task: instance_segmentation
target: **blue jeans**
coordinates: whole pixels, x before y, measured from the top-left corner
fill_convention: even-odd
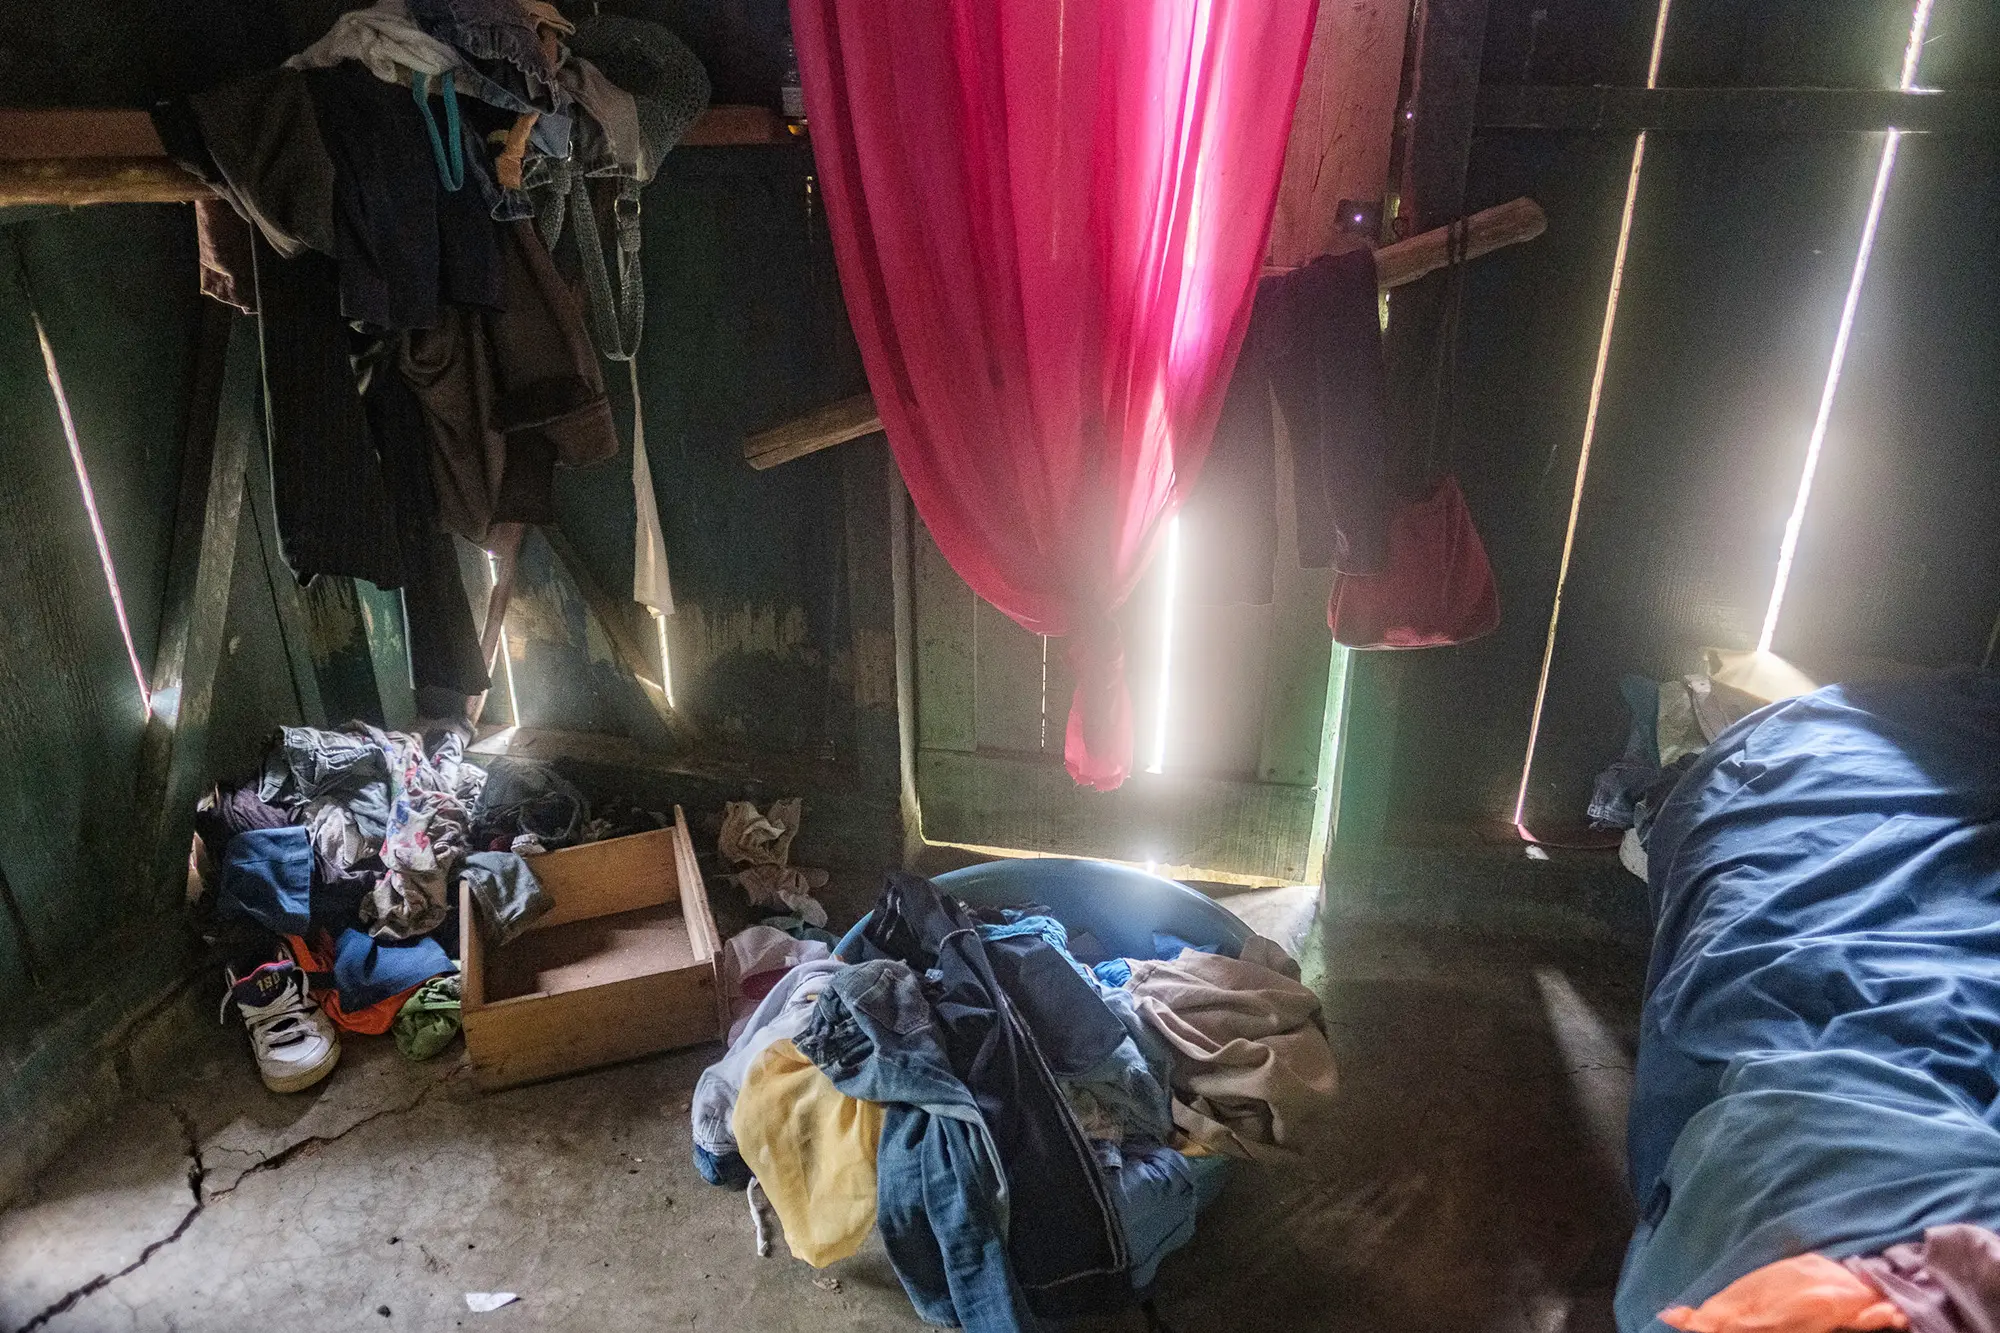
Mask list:
[[[916,974],[901,961],[877,960],[842,969],[833,976],[798,1047],[845,1095],[887,1106],[878,1152],[878,1224],[895,1270],[920,1318],[937,1326],[960,1325],[970,1333],[1011,1333],[1039,1327],[1014,1279],[1007,1252],[1008,1196],[997,1152],[975,1100],[945,1058],[930,1007]]]

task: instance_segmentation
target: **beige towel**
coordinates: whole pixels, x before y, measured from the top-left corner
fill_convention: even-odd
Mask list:
[[[1322,1144],[1337,1080],[1332,1052],[1319,1022],[1319,1000],[1308,987],[1256,963],[1186,950],[1173,962],[1133,962],[1131,990],[1137,1009],[1172,1048],[1175,1123],[1196,1142],[1219,1153],[1270,1163],[1292,1163]]]

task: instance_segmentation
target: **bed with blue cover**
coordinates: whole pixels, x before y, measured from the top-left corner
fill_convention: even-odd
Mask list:
[[[1629,1132],[1630,1171],[1640,1218],[1618,1289],[1617,1320],[1624,1333],[1663,1329],[1654,1316],[1669,1305],[1696,1305],[1741,1275],[1781,1258],[1812,1251],[1840,1258],[1919,1239],[1925,1227],[1965,1221],[2000,1230],[2000,674],[1960,673],[1892,683],[1832,687],[1755,712],[1719,737],[1675,788],[1647,837],[1654,930]]]

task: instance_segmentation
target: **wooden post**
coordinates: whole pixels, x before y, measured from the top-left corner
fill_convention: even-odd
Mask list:
[[[1410,0],[1322,0],[1287,146],[1283,180],[1274,212],[1269,260],[1284,268],[1366,243],[1340,228],[1336,207],[1342,198],[1370,201],[1381,197],[1388,178],[1391,137]]]
[[[311,727],[325,727],[328,721],[313,644],[311,612],[293,571],[285,564],[276,536],[267,443],[254,438],[247,452],[247,488],[244,502],[258,546],[257,557],[261,559],[302,722]]]
[[[864,393],[840,401],[802,417],[746,438],[743,446],[745,459],[755,469],[764,470],[831,446],[880,431],[882,427],[872,394]]]
[[[890,536],[894,629],[896,649],[895,666],[899,769],[899,803],[903,828],[903,865],[914,869],[924,847],[921,808],[916,781],[917,727],[915,620],[914,615],[914,535],[910,517],[910,501],[898,468],[886,468]]]
[[[205,303],[184,441],[181,485],[158,642],[150,679],[151,713],[142,739],[135,807],[141,822],[136,846],[137,886],[150,906],[168,908],[184,894],[193,809],[202,776],[215,677],[225,631],[250,442],[255,432],[257,361],[255,328],[218,304]]]

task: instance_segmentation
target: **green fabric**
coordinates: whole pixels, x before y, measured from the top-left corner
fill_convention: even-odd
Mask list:
[[[412,1060],[427,1060],[441,1052],[459,1032],[461,1025],[461,979],[456,973],[435,978],[422,986],[406,1002],[391,1025],[394,1039],[403,1056]]]

